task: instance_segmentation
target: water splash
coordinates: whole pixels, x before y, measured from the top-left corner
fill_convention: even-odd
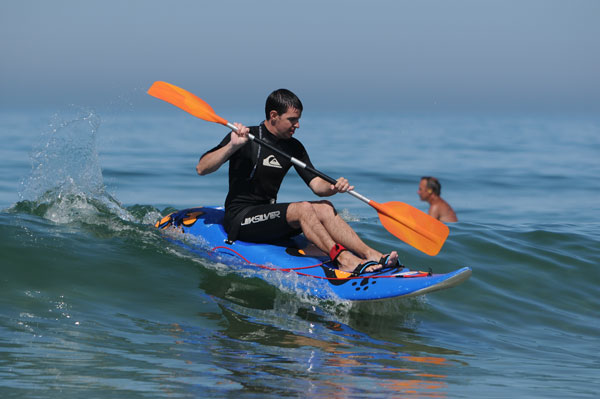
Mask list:
[[[91,109],[73,107],[53,116],[47,130],[43,132],[31,155],[32,170],[29,176],[22,181],[19,196],[21,200],[20,207],[28,208],[34,213],[61,224],[77,221],[87,222],[90,217],[108,211],[127,221],[133,220],[132,216],[124,209],[118,201],[106,192],[96,144],[96,136],[101,124],[101,118]]]
[[[22,188],[19,195],[22,200],[36,200],[46,192],[52,190],[62,193],[69,193],[77,191],[92,195],[103,193],[104,187],[102,175],[95,143],[96,135],[101,123],[100,117],[93,111],[88,109],[77,109],[69,111],[77,113],[74,115],[54,114],[47,131],[43,132],[31,155],[32,169],[30,176],[22,182]]]

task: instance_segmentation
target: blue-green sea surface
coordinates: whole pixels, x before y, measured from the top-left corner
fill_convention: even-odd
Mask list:
[[[166,240],[152,225],[163,214],[186,207],[223,204],[227,189],[227,167],[202,178],[193,170],[200,155],[219,142],[227,132],[222,126],[201,121],[175,109],[153,114],[136,111],[103,113],[74,108],[60,111],[2,111],[0,119],[0,289],[0,397],[5,398],[194,398],[199,397],[272,398],[475,398],[593,398],[600,389],[600,358],[598,354],[600,294],[600,120],[584,116],[378,115],[304,113],[297,136],[307,148],[316,168],[334,177],[346,176],[359,192],[379,202],[401,201],[427,211],[415,192],[421,176],[434,175],[442,181],[442,195],[455,209],[459,218],[440,254],[432,258],[402,243],[383,228],[374,210],[347,194],[330,198],[344,217],[366,242],[384,252],[398,249],[403,263],[414,269],[447,272],[468,265],[474,275],[460,286],[419,297],[358,304],[335,300],[321,301],[264,280],[258,272],[234,270],[196,257]],[[316,199],[292,170],[282,186],[279,201]],[[261,122],[260,112],[222,111],[224,117],[251,125]]]

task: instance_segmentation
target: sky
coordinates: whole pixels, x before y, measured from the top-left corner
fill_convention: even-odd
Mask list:
[[[327,111],[411,111],[428,113],[442,111],[533,111],[598,113],[600,109],[600,1],[594,0],[414,0],[312,0],[290,1],[199,0],[195,1],[119,0],[87,1],[71,0],[2,0],[0,4],[0,107],[11,108],[73,104],[98,107],[131,97],[141,108],[154,106],[157,100],[141,95],[155,80],[163,80],[190,90],[216,106],[244,107],[263,102],[270,91],[284,86],[299,95],[305,106]]]

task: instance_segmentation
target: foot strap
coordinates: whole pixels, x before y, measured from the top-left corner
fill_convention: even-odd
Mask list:
[[[365,273],[366,269],[372,266],[377,266],[380,264],[374,261],[366,261],[366,262],[359,264],[354,270],[351,274],[353,277],[357,277]]]
[[[340,253],[347,250],[345,247],[340,244],[338,244],[336,243],[331,249],[329,253],[330,258],[334,261],[339,257]]]
[[[387,265],[390,256],[388,253],[387,255],[383,255],[380,259],[378,263],[384,266],[385,267],[399,267],[400,265],[398,259],[395,264],[388,266]]]

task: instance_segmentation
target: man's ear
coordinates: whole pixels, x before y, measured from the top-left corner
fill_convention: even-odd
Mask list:
[[[270,116],[269,120],[274,119],[279,116],[278,112],[275,110],[271,110],[269,113],[269,118]]]

